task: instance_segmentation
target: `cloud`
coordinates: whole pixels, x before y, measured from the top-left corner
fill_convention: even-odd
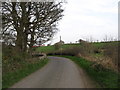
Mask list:
[[[79,39],[82,38],[89,38],[91,36],[97,40],[97,39],[101,40],[103,39],[105,35],[116,37],[117,37],[118,33],[118,1],[120,0],[67,0],[68,3],[66,4],[64,14],[65,15],[61,21],[60,20],[59,25],[58,27],[60,31],[59,33],[54,37],[58,39],[53,40],[53,44],[54,43],[57,41],[59,41],[59,36],[61,35],[63,40],[66,42],[74,42]]]

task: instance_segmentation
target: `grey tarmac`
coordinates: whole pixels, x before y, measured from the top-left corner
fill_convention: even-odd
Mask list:
[[[72,61],[66,58],[61,57],[49,56],[48,57],[50,60],[47,65],[46,65],[42,68],[33,73],[28,76],[24,78],[20,81],[13,85],[11,88],[95,88],[94,83],[85,72],[84,70],[83,70],[79,67]]]

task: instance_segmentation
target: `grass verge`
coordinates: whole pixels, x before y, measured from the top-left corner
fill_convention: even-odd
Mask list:
[[[118,76],[120,76],[120,74],[117,73],[107,69],[101,70],[98,71],[96,68],[92,67],[93,62],[88,61],[82,58],[77,57],[73,56],[61,56],[67,58],[68,58],[75,62],[76,63],[85,70],[88,75],[95,81],[100,85],[96,87],[99,88],[120,88],[120,86],[117,84],[119,84],[118,80]]]
[[[9,72],[4,75],[3,74],[2,81],[3,79],[2,84],[2,88],[8,88],[23,78],[27,76],[32,73],[41,68],[46,64],[48,63],[48,59],[47,58],[43,60],[38,60],[38,62],[34,63],[30,64],[32,63],[24,63],[23,67],[22,68],[17,70],[13,72]]]

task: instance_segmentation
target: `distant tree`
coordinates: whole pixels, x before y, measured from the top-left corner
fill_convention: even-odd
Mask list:
[[[109,38],[109,41],[113,41],[113,37],[111,35]]]
[[[50,46],[52,44],[47,44],[47,46]]]
[[[61,43],[55,43],[54,46],[56,50],[60,49],[62,45]]]
[[[91,35],[89,40],[92,44],[93,40],[93,37]]]
[[[96,41],[99,42],[99,40]]]
[[[109,36],[105,35],[104,40],[104,42],[107,42],[108,41],[108,37]]]

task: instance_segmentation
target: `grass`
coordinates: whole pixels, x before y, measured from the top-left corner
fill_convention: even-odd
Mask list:
[[[39,51],[43,53],[48,53],[56,51],[56,48],[55,50],[54,45],[50,45],[52,46],[42,46],[37,48],[36,51]],[[81,45],[79,44],[65,44],[60,47],[64,49],[71,47]]]
[[[113,41],[111,42],[97,42],[93,43],[93,45],[99,48],[103,47],[107,45],[112,44],[114,45],[120,43],[117,41]]]
[[[93,62],[88,61],[82,58],[80,58],[73,56],[63,56],[61,57],[65,57],[70,59],[76,63],[85,70],[90,77],[100,85],[96,87],[101,88],[118,88],[119,87],[118,82],[118,76],[120,76],[120,75],[117,74],[117,73],[107,69],[101,70],[97,70],[97,69],[92,67]]]
[[[23,78],[34,72],[42,67],[46,64],[47,64],[48,60],[47,58],[42,60],[37,60],[39,61],[33,64],[28,63],[24,63],[24,64],[22,68],[17,70],[13,72],[9,72],[4,75],[3,74],[2,80],[3,78],[2,84],[2,88],[8,88]]]
[[[55,50],[54,46],[40,46],[42,47],[38,47],[36,51],[39,51],[43,53],[48,53],[54,51],[55,51]]]

